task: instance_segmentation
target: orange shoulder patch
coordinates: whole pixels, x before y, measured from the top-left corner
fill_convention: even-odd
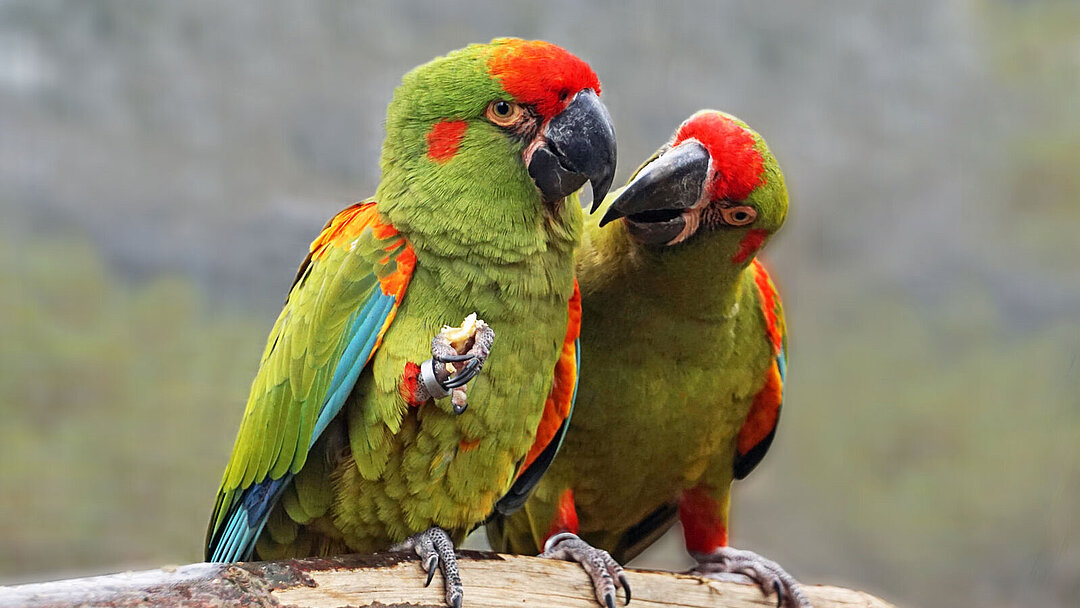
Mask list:
[[[777,362],[774,361],[768,371],[765,384],[755,396],[748,415],[739,432],[737,439],[737,450],[739,454],[746,454],[772,433],[776,426],[783,397],[783,387]]]
[[[783,338],[785,329],[778,292],[767,271],[759,260],[755,259],[751,264],[754,274],[755,282],[761,295],[762,311],[765,319],[767,332],[774,349],[774,354],[779,354],[783,346]]]
[[[364,230],[371,229],[374,237],[378,240],[386,243],[383,248],[388,254],[381,262],[388,265],[393,257],[397,269],[379,278],[381,288],[384,294],[396,296],[399,302],[411,276],[416,262],[415,253],[405,240],[391,224],[381,221],[375,201],[355,204],[341,211],[330,220],[310,246],[309,260],[317,260],[324,256],[330,248],[351,249]]]

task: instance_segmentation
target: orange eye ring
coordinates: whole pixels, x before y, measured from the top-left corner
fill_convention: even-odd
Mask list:
[[[744,226],[753,223],[757,218],[757,212],[753,207],[743,205],[739,206],[721,208],[720,213],[725,223],[732,226]]]
[[[485,111],[485,117],[491,122],[501,127],[508,127],[517,123],[520,119],[524,112],[523,108],[519,105],[515,103],[503,100],[495,100],[489,103]]]

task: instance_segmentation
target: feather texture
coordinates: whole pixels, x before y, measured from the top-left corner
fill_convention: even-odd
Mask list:
[[[623,219],[603,227],[588,224],[577,264],[584,320],[581,335],[581,355],[585,364],[571,424],[558,457],[519,512],[497,516],[487,525],[488,537],[496,551],[539,553],[549,535],[561,530],[564,522],[575,518],[580,536],[594,546],[609,551],[619,562],[634,558],[682,516],[689,549],[708,551],[727,541],[729,490],[733,480],[747,475],[761,462],[774,437],[780,413],[786,369],[786,334],[780,298],[765,268],[753,257],[785,220],[788,202],[782,172],[761,137],[732,116],[708,110],[695,113],[645,165],[657,161],[678,142],[694,138],[710,155],[709,172],[700,192],[691,190],[687,204],[752,206],[757,219],[748,225],[702,225],[676,245],[649,244],[634,238]],[[615,192],[600,209],[607,210],[620,193]]]
[[[486,107],[496,99],[536,104],[576,94],[574,87],[599,86],[588,65],[548,43],[504,39],[451,52],[406,74],[388,109],[376,202],[350,207],[330,221],[312,245],[269,339],[215,507],[208,535],[207,558],[223,561],[379,550],[437,524],[458,539],[488,516],[519,479],[546,466],[565,431],[577,379],[576,317],[570,322],[574,284],[574,250],[581,238],[582,216],[576,193],[556,202],[545,202],[527,169],[526,139],[485,119]],[[444,324],[453,325],[475,312],[495,330],[497,338],[482,373],[468,384],[469,409],[459,416],[445,399],[410,404],[401,394],[406,372],[430,356],[431,340]],[[510,88],[535,98],[516,99]]]
[[[304,467],[309,451],[341,409],[357,379],[389,325],[408,284],[416,259],[411,249],[398,234],[380,220],[374,202],[351,206],[334,217],[314,242],[271,335],[252,388],[233,453],[225,473],[208,535],[207,560],[232,561],[246,557],[269,514],[269,506],[275,503],[294,474]]]

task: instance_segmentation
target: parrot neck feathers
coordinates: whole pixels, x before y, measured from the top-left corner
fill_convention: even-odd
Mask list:
[[[630,236],[624,223],[619,221],[602,228],[590,223],[586,230],[586,238],[578,258],[578,276],[582,285],[596,286],[597,290],[618,293],[625,290],[627,284],[633,284],[637,291],[655,294],[669,310],[676,306],[685,311],[710,311],[713,316],[727,317],[737,305],[738,297],[754,258],[753,253],[738,263],[732,261],[740,240],[711,238],[717,235],[703,235],[672,247],[658,248],[640,244]]]

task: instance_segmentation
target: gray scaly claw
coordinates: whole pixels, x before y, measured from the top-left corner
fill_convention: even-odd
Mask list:
[[[447,605],[453,608],[461,608],[463,597],[463,588],[460,577],[453,543],[446,531],[438,527],[433,527],[423,532],[415,535],[403,542],[391,548],[391,551],[414,551],[421,559],[422,567],[427,573],[425,586],[431,585],[436,567],[442,572]]]
[[[691,554],[699,564],[687,573],[717,580],[743,582],[745,577],[758,586],[766,597],[777,594],[777,608],[812,608],[799,583],[778,564],[753,552],[729,547],[721,547],[712,553],[706,554],[695,553]]]
[[[475,315],[470,315],[460,328],[445,327],[432,341],[431,346],[432,358],[423,362],[420,367],[420,376],[421,382],[418,390],[417,401],[423,401],[429,398],[441,398],[452,396],[453,411],[457,414],[463,413],[468,406],[467,397],[467,383],[474,379],[482,370],[490,351],[495,335],[494,331],[482,320],[476,319]],[[461,347],[470,346],[466,352],[459,353],[455,343]]]
[[[544,551],[539,557],[578,562],[589,576],[592,582],[596,599],[607,608],[615,608],[616,590],[622,587],[626,596],[626,605],[631,601],[631,589],[623,568],[606,551],[593,547],[572,533],[564,532],[553,536],[546,541]]]

